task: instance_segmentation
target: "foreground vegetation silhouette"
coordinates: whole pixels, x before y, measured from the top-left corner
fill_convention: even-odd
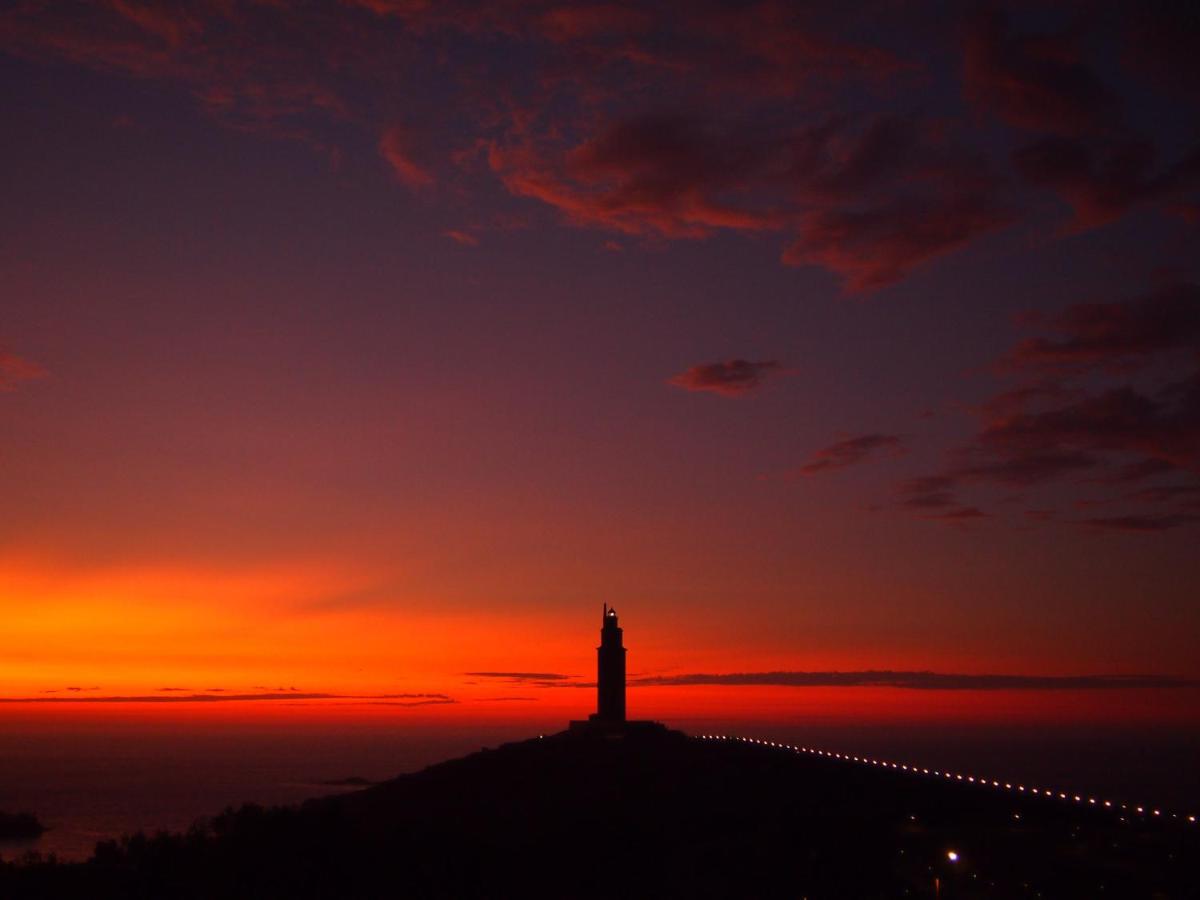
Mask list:
[[[1152,822],[1124,822],[1110,811],[1072,808],[1046,800],[1000,794],[757,746],[692,739],[664,729],[620,736],[566,733],[486,750],[349,794],[309,801],[298,807],[230,809],[184,834],[137,835],[99,844],[92,859],[83,863],[32,862],[0,864],[0,896],[7,898],[156,898],[609,897],[1037,897],[1199,897],[1200,843],[1196,828]]]
[[[46,829],[34,814],[28,812],[10,813],[0,811],[0,840],[19,840],[35,838],[39,837]]]

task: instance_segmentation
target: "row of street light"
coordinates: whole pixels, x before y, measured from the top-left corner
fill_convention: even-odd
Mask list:
[[[1083,805],[1100,807],[1134,813],[1138,815],[1185,821],[1191,824],[1197,824],[1197,816],[1163,812],[1157,809],[1089,797],[1077,794],[1018,784],[953,772],[908,765],[875,758],[857,756],[754,738],[713,734],[701,734],[699,739],[740,742],[817,756],[896,770],[914,774],[936,777],[1029,795],[1056,798]]]

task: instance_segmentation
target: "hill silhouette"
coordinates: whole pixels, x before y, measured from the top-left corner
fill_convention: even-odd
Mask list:
[[[624,734],[564,733],[474,753],[350,794],[308,801],[299,807],[230,809],[184,834],[136,835],[100,844],[88,863],[0,866],[0,896],[17,898],[672,897],[1149,897],[1200,897],[1200,839],[1193,827],[1122,819],[1114,813],[987,791],[753,745],[698,740],[662,728]]]
[[[44,825],[30,812],[9,813],[0,811],[0,839],[26,839],[39,837],[46,829]]]

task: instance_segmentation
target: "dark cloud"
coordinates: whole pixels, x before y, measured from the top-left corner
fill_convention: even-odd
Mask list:
[[[944,472],[903,482],[897,488],[900,506],[916,511],[941,510],[959,504],[958,492],[970,483],[1023,487],[1068,481],[1109,486],[1133,483],[1162,473],[1180,470],[1200,471],[1200,373],[1148,395],[1126,385],[1043,407],[1013,408],[1007,403],[1001,405],[1006,413],[986,415],[982,427],[970,443],[951,452]],[[1102,471],[1111,455],[1136,457],[1112,471]],[[1156,494],[1124,495],[1131,499],[1168,499],[1180,493],[1164,490]]]
[[[1200,286],[1188,283],[1163,287],[1126,301],[1072,305],[1051,316],[1025,316],[1025,322],[1050,333],[1020,341],[995,366],[999,374],[1033,379],[1001,391],[973,409],[981,423],[971,441],[948,452],[942,471],[896,485],[897,505],[930,518],[972,515],[980,510],[961,501],[960,492],[973,485],[1025,487],[1066,482],[1108,491],[1108,496],[1078,501],[1086,506],[1118,504],[1164,507],[1147,514],[1144,509],[1085,522],[1094,527],[1129,531],[1158,531],[1190,524],[1196,502],[1193,484],[1151,484],[1135,492],[1127,489],[1164,476],[1200,472],[1200,369],[1193,368],[1200,359]],[[1148,374],[1157,376],[1157,386],[1127,379]],[[1182,369],[1187,373],[1164,383],[1164,378]]]
[[[1140,482],[1153,477],[1178,471],[1176,466],[1164,460],[1153,458],[1148,458],[1123,464],[1109,471],[1095,476],[1088,480],[1093,483],[1107,485],[1126,485]]]
[[[1036,318],[1033,322],[1054,333],[1056,337],[1036,337],[1021,341],[1001,361],[1001,367],[1012,370],[1057,370],[1065,368],[1098,368],[1119,371],[1143,367],[1158,354],[1175,350],[1200,351],[1200,285],[1184,283],[1164,287],[1128,301],[1073,305],[1052,316]]]
[[[671,377],[667,383],[690,391],[714,393],[726,397],[740,397],[758,388],[771,376],[782,372],[781,364],[775,360],[751,361],[743,359],[732,359],[727,361],[696,365]]]
[[[1118,5],[1121,14],[1120,33],[1125,45],[1125,60],[1133,69],[1152,75],[1159,86],[1178,92],[1185,101],[1194,104],[1200,91],[1200,59],[1195,48],[1200,45],[1200,15],[1193,0],[1142,0],[1142,2]]]
[[[785,220],[781,214],[748,201],[744,193],[787,167],[787,147],[727,124],[684,115],[644,116],[615,121],[575,147],[541,146],[532,142],[492,146],[489,162],[511,192],[542,201],[560,210],[574,224],[599,226],[630,234],[651,234],[672,238],[702,238],[717,229],[756,230],[781,228]]]
[[[566,681],[579,677],[572,675],[557,673],[533,672],[517,672],[478,671],[464,673],[467,677],[498,679],[516,682]]]
[[[1155,504],[1182,501],[1190,503],[1200,498],[1200,484],[1185,484],[1161,485],[1151,487],[1147,487],[1126,495],[1126,499],[1142,502]]]
[[[305,142],[334,163],[355,157],[347,149],[368,134],[401,188],[422,193],[437,183],[443,203],[480,199],[496,185],[555,211],[568,223],[652,240],[703,239],[722,232],[775,236],[785,265],[818,266],[834,274],[848,291],[877,291],[1015,221],[1009,186],[981,149],[990,140],[961,128],[912,91],[933,82],[922,59],[904,59],[888,46],[900,15],[881,8],[870,18],[832,6],[770,2],[744,4],[498,3],[355,0],[317,4],[200,2],[181,5],[115,0],[96,4],[25,3],[0,16],[0,51],[175,85],[218,123]],[[1124,128],[1118,101],[1083,58],[1091,36],[1078,29],[1101,17],[1075,16],[1071,29],[1025,35],[997,12],[972,17],[964,38],[963,83],[968,102],[1042,138],[1018,150],[1012,160],[1027,182],[1056,192],[1075,207],[1077,225],[1099,225],[1142,203],[1164,203],[1182,215],[1194,214],[1200,150],[1164,165],[1155,162],[1155,145]],[[1159,3],[1111,17],[1130,46],[1128,58],[1158,68],[1194,71],[1194,15],[1177,5]],[[438,221],[435,231],[469,245],[483,228],[448,230]]]
[[[1097,529],[1141,533],[1155,533],[1200,523],[1200,515],[1184,513],[1155,515],[1127,515],[1086,519],[1079,523]]]
[[[348,128],[367,128],[401,187],[419,192],[473,168],[482,158],[508,192],[555,208],[571,224],[658,239],[701,239],[721,231],[783,233],[781,258],[787,265],[820,266],[840,276],[849,291],[875,290],[1009,222],[1001,182],[942,120],[906,112],[882,115],[827,101],[832,90],[894,91],[899,78],[924,68],[883,47],[834,33],[854,26],[849,17],[785,3],[672,5],[423,3],[406,0],[347,0],[341,4],[201,3],[179,6],[125,1],[76,7],[37,4],[0,17],[0,49],[40,60],[48,58],[179,86],[219,123],[305,142],[334,162],[345,159]],[[408,75],[428,72],[441,113],[401,99],[418,94]],[[476,38],[499,48],[495,54],[472,52]],[[468,185],[457,181],[441,193],[461,198]],[[832,117],[820,110],[851,110]]]
[[[1087,36],[1079,28],[1088,23],[1079,16],[1068,30],[1026,35],[1015,34],[1003,14],[993,11],[977,15],[968,28],[964,48],[964,92],[969,101],[1019,129],[1044,133],[1041,137],[1012,152],[1013,167],[1028,184],[1054,191],[1074,209],[1073,227],[1080,230],[1105,224],[1144,204],[1165,203],[1186,215],[1191,191],[1200,186],[1200,146],[1168,165],[1158,163],[1156,142],[1129,131],[1118,99],[1081,57]],[[1146,15],[1134,14],[1123,30],[1127,37],[1134,30],[1132,58],[1144,59],[1144,49],[1151,45],[1178,46],[1178,37],[1165,39],[1164,18],[1149,3]],[[1171,54],[1178,60],[1194,52]],[[1193,14],[1190,31],[1196,32]]]
[[[1200,370],[1151,391],[1128,383],[1100,389],[1041,383],[1001,394],[981,407],[984,425],[965,457],[989,457],[993,461],[976,467],[975,474],[986,475],[989,464],[996,474],[1026,469],[1034,480],[1050,479],[1098,464],[1097,454],[1116,453],[1134,455],[1114,471],[1094,476],[1093,482],[1113,484],[1140,480],[1177,469],[1200,470]],[[1200,350],[1200,286],[1188,283],[1165,287],[1126,301],[1071,306],[1056,315],[1032,320],[1055,334],[1023,340],[1001,359],[1000,370],[1019,374],[1056,372],[1060,377],[1092,373],[1112,376],[1170,364],[1193,365]]]
[[[923,519],[951,524],[960,524],[989,517],[987,513],[977,507],[962,503],[958,495],[960,479],[957,475],[927,475],[902,481],[896,486],[897,506]]]
[[[851,466],[883,453],[895,454],[903,448],[903,439],[896,435],[874,433],[843,439],[813,453],[809,461],[797,469],[804,477]]]
[[[1152,393],[1144,393],[1130,386],[1111,388],[1073,402],[1046,409],[1030,410],[987,423],[976,439],[974,449],[1008,462],[1043,454],[1115,452],[1159,459],[1178,467],[1200,472],[1200,375],[1200,371],[1184,380]]]
[[[819,265],[842,276],[848,291],[870,291],[898,281],[915,268],[1011,222],[1012,212],[1002,200],[1000,182],[984,158],[965,148],[939,123],[912,116],[884,115],[856,125],[839,119],[806,130],[798,139],[792,173],[799,212],[795,226],[797,237],[783,252],[783,262],[792,265]]]
[[[1081,675],[1075,676],[1000,674],[964,674],[921,671],[866,670],[849,672],[829,671],[785,671],[718,674],[684,674],[642,677],[633,682],[640,686],[697,685],[820,687],[884,687],[921,690],[1100,690],[1162,688],[1190,688],[1200,686],[1200,680],[1157,675]]]
[[[926,513],[920,517],[930,520],[951,523],[961,523],[991,517],[989,514],[974,506],[960,506],[942,511]]]
[[[477,702],[509,702],[513,701],[530,702],[539,700],[539,698],[530,696],[497,696],[493,697],[487,697],[477,698]]]
[[[983,158],[956,145],[942,126],[910,116],[876,116],[859,121],[837,118],[789,127],[676,115],[619,119],[573,148],[529,139],[493,145],[488,160],[511,192],[557,207],[572,223],[669,238],[703,238],[720,229],[753,232],[791,230],[795,235],[781,256],[788,265],[819,265],[842,276],[849,291],[873,290],[897,281],[914,268],[1009,222],[1012,215],[1001,200],[1000,184]]]
[[[954,478],[961,481],[975,480],[1017,487],[1033,485],[1056,480],[1068,475],[1093,469],[1100,463],[1095,456],[1083,452],[1048,448],[1027,451],[1017,450],[988,461],[961,465],[953,470]]]
[[[362,700],[371,705],[377,705],[403,707],[417,707],[433,705],[440,705],[455,704],[459,702],[453,698],[442,696],[431,696],[426,699],[408,700],[379,700],[371,698],[350,698],[348,699]]]
[[[654,18],[648,11],[609,3],[597,3],[583,6],[562,5],[547,10],[535,18],[535,27],[548,39],[558,42],[570,42],[601,38],[629,37],[644,34],[654,25]]]
[[[955,490],[957,486],[957,479],[948,475],[929,475],[905,480],[898,484],[896,489],[900,505],[909,509],[919,511],[941,510],[957,505]]]
[[[991,11],[976,16],[968,27],[964,44],[964,93],[970,102],[995,114],[1010,125],[1018,128],[1069,135],[1101,131],[1109,126],[1120,111],[1115,96],[1081,59],[1078,35],[1067,32],[1031,35],[1015,35],[1003,13]]]
[[[351,39],[357,52],[357,66],[375,69],[387,39],[361,31],[354,34],[339,21],[335,9],[291,5],[218,3],[166,4],[116,0],[112,3],[25,6],[0,15],[0,48],[34,59],[55,58],[94,69],[180,85],[191,94],[197,106],[216,119],[239,129],[260,130],[304,141],[328,153],[331,143],[318,136],[318,126],[344,119],[348,112],[336,74],[345,63]]]
[[[871,291],[899,281],[914,268],[1009,223],[1011,214],[999,204],[991,187],[987,189],[937,192],[919,198],[897,197],[860,208],[843,207],[812,211],[800,217],[799,238],[783,252],[783,261],[790,265],[819,265],[844,277],[848,291]]]
[[[455,702],[448,695],[432,693],[409,693],[365,695],[297,692],[293,689],[281,692],[243,693],[201,693],[185,694],[181,693],[141,695],[53,697],[0,697],[0,703],[22,704],[29,703],[169,703],[240,702],[285,700],[292,701],[354,700],[359,701],[401,701],[395,705],[423,705],[427,703]]]
[[[75,693],[79,692],[100,690],[98,686],[89,687],[75,686],[68,686],[62,689],[63,691]],[[58,693],[60,689],[46,689],[40,692],[43,693]]]
[[[1150,141],[1139,138],[1124,138],[1096,141],[1065,137],[1048,137],[1017,149],[1012,158],[1015,169],[1029,184],[1054,190],[1074,211],[1074,228],[1081,229],[1107,224],[1138,206],[1163,202],[1184,202],[1190,192],[1200,187],[1200,147],[1193,148],[1181,160],[1166,166],[1157,165],[1155,145]]]

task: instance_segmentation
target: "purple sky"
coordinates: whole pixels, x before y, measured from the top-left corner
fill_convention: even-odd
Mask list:
[[[384,0],[18,3],[0,13],[0,74],[5,86],[2,237],[0,610],[22,623],[10,640],[27,655],[0,674],[19,693],[83,679],[137,694],[178,671],[207,682],[243,666],[273,683],[312,671],[307,691],[363,691],[406,679],[439,692],[464,669],[563,668],[556,647],[604,598],[677,635],[649,642],[647,668],[734,672],[847,668],[967,672],[1197,674],[1200,473],[1200,23],[1191,4],[756,4],[421,3]],[[341,642],[378,614],[386,630],[449,634],[464,617],[528,616],[549,637],[510,658],[474,659],[446,649],[393,662],[323,654],[313,608],[335,617]],[[94,659],[79,648],[126,634],[95,625],[126,590],[163,641],[187,630],[168,615],[178,594],[220,618],[248,608],[264,630],[228,661],[212,649],[220,633],[187,636],[192,668],[169,668],[136,639],[127,655]],[[295,628],[293,654],[269,652]]]

